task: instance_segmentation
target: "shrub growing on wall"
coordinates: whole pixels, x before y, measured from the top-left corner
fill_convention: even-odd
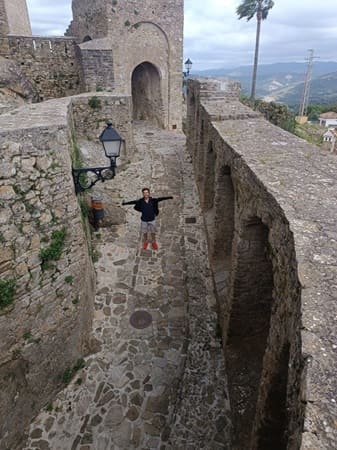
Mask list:
[[[100,109],[101,107],[101,100],[96,96],[92,96],[88,101],[88,105],[93,109]]]
[[[293,115],[288,109],[286,105],[274,102],[266,102],[262,100],[258,99],[254,100],[253,105],[251,100],[244,96],[241,97],[241,102],[254,109],[262,113],[265,118],[272,123],[277,126],[285,130],[293,133],[295,129],[295,120]]]
[[[61,256],[64,245],[64,243],[66,236],[66,231],[63,227],[63,229],[53,231],[51,238],[51,244],[46,248],[40,250],[40,257],[42,262],[41,264],[43,268],[47,268],[50,261],[59,260]]]
[[[0,310],[1,310],[5,308],[13,303],[14,297],[15,285],[16,283],[14,279],[2,279],[4,280],[0,280]]]

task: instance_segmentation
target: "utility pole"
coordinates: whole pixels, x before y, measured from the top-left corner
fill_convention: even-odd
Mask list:
[[[309,49],[308,65],[305,77],[303,92],[300,106],[299,115],[300,116],[305,116],[307,113],[307,109],[309,101],[310,90],[310,86],[312,77],[312,71],[314,58],[314,51],[313,49]]]

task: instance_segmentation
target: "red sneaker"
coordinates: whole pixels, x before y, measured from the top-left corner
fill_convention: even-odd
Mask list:
[[[143,243],[143,249],[146,250],[148,246],[148,242],[146,241],[144,242]]]
[[[157,250],[158,250],[158,246],[157,242],[152,242],[152,249]]]

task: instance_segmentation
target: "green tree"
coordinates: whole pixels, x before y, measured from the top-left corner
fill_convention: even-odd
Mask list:
[[[260,37],[261,29],[261,22],[267,18],[269,11],[274,5],[274,0],[243,0],[241,4],[237,8],[236,12],[240,19],[245,18],[249,21],[256,15],[257,21],[256,37],[254,59],[253,71],[251,93],[250,97],[252,101],[255,99],[256,83],[258,62],[259,50]]]
[[[282,128],[287,131],[294,133],[295,129],[295,119],[294,115],[288,109],[286,105],[274,102],[266,102],[260,99],[255,99],[253,103],[249,97],[241,96],[241,102],[249,106],[262,113],[266,119],[275,125]]]
[[[310,104],[312,105],[308,105],[307,112],[309,120],[314,121],[318,121],[319,117],[322,113],[329,112],[337,112],[337,104],[324,105],[316,104]]]

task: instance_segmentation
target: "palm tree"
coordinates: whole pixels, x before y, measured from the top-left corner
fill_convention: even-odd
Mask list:
[[[254,60],[251,93],[250,99],[253,101],[255,99],[256,83],[258,61],[259,47],[261,24],[261,22],[267,18],[269,11],[274,5],[274,0],[244,0],[237,8],[236,12],[241,20],[244,16],[249,22],[256,14],[257,21],[256,38]]]

